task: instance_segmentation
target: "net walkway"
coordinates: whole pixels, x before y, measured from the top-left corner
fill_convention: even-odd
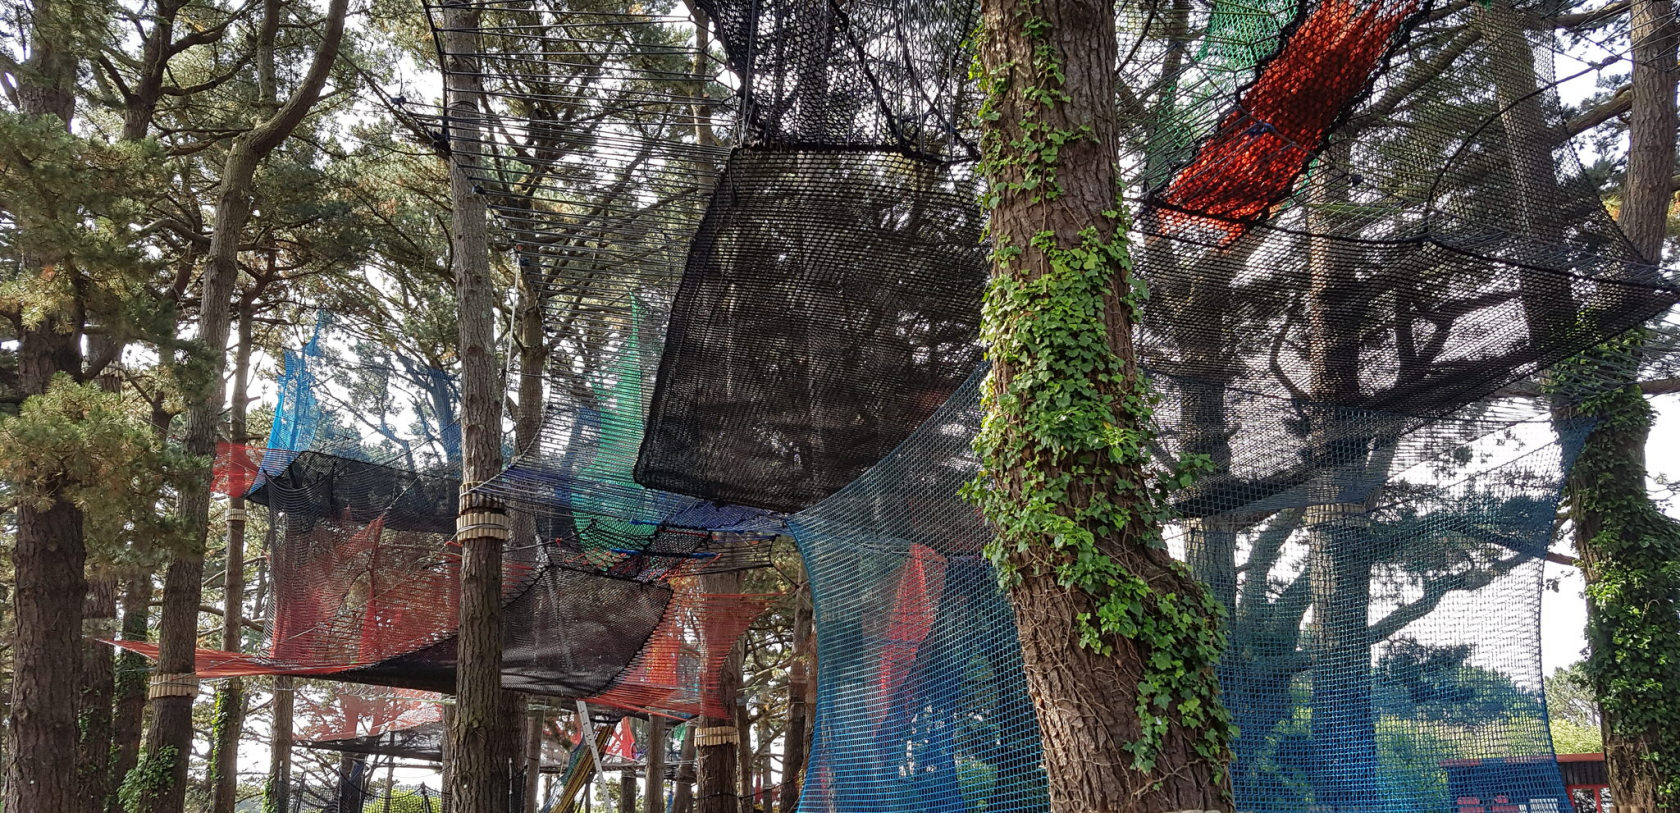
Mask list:
[[[608,692],[585,653],[664,670],[629,642],[659,639],[696,554],[747,536],[793,535],[812,575],[820,655],[817,725],[802,811],[1044,811],[1049,803],[1012,615],[982,552],[991,533],[955,490],[977,473],[971,450],[984,367],[977,335],[986,261],[976,175],[978,94],[969,77],[978,6],[958,0],[845,4],[799,0],[699,0],[691,7],[488,1],[426,10],[435,28],[465,18],[472,47],[441,52],[446,68],[484,81],[482,96],[411,108],[443,143],[469,121],[485,138],[450,155],[496,212],[556,350],[541,433],[487,489],[526,514],[547,560],[510,555],[511,607],[535,594],[532,618],[561,619],[587,640],[519,639],[508,684],[565,695]],[[1568,809],[1551,751],[1539,663],[1540,574],[1568,467],[1589,427],[1567,417],[1569,404],[1637,374],[1638,359],[1612,354],[1573,363],[1569,389],[1537,388],[1548,368],[1664,313],[1680,293],[1671,274],[1632,252],[1572,149],[1549,4],[1415,0],[1218,0],[1208,4],[1120,3],[1120,116],[1137,270],[1153,291],[1136,340],[1161,395],[1159,458],[1207,454],[1216,471],[1177,495],[1168,543],[1230,613],[1223,693],[1240,729],[1232,775],[1240,811],[1456,811],[1463,803]],[[382,479],[300,453],[271,479],[340,478],[301,489],[337,502],[316,512],[340,553],[310,553],[297,571],[330,586],[349,579],[323,564],[391,534],[428,534],[420,549],[446,551],[445,505],[389,508],[433,492],[419,469]],[[355,615],[324,606],[303,613],[336,649],[314,657],[352,667],[350,679],[448,683],[447,636],[361,651],[374,611]],[[572,605],[582,576],[616,609],[606,625],[600,596]]]

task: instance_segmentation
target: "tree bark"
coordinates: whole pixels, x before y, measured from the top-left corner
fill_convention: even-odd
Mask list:
[[[501,386],[494,344],[494,294],[491,286],[486,203],[463,168],[479,155],[482,130],[477,121],[483,90],[477,59],[480,8],[464,4],[444,7],[443,54],[451,144],[452,255],[459,312],[458,354],[461,359],[462,426],[463,430],[462,479],[457,539],[461,549],[460,594],[455,716],[450,726],[452,807],[458,813],[501,813],[506,804],[509,785],[509,740],[501,684],[503,546],[509,535],[506,512],[496,499],[472,490],[501,471]]]
[[[341,752],[338,769],[339,773],[336,803],[336,809],[341,813],[363,813],[365,803],[368,768],[366,756],[347,752]]]
[[[77,810],[76,771],[65,768],[76,764],[78,743],[77,696],[82,660],[81,635],[85,593],[83,519],[81,510],[60,496],[62,477],[47,480],[40,489],[45,501],[22,500],[15,511],[16,531],[13,558],[15,578],[14,607],[16,627],[8,732],[9,761],[5,764],[4,809],[12,811]],[[76,70],[73,15],[66,0],[35,0],[29,12],[29,60],[17,83],[20,108],[25,115],[57,117],[68,131],[74,109],[73,86]],[[56,374],[81,375],[80,325],[73,318],[51,313],[34,325],[23,325],[17,336],[19,391],[25,399],[45,393]],[[62,258],[32,251],[21,258],[21,274],[53,275]],[[48,224],[17,223],[24,230]]]
[[[1522,17],[1508,0],[1490,0],[1479,13],[1478,21],[1497,66],[1492,72],[1495,97],[1500,106],[1500,123],[1505,142],[1509,176],[1518,195],[1511,213],[1521,234],[1559,240],[1570,225],[1560,221],[1556,173],[1552,156],[1553,139],[1545,125],[1532,46],[1523,34]],[[1567,281],[1558,274],[1526,273],[1519,278],[1519,290],[1527,329],[1536,342],[1544,342],[1574,319],[1575,303]]]
[[[1633,719],[1641,706],[1656,709],[1680,696],[1680,664],[1657,662],[1638,642],[1680,637],[1680,589],[1665,573],[1680,550],[1680,528],[1649,500],[1645,455],[1653,420],[1646,398],[1637,390],[1638,345],[1624,364],[1626,387],[1606,401],[1611,405],[1587,439],[1577,463],[1578,478],[1569,491],[1577,547],[1588,597],[1589,672],[1601,701],[1601,722],[1611,794],[1618,810],[1649,811],[1673,809],[1679,777],[1664,769],[1680,763],[1680,737],[1673,732],[1670,717]],[[1633,41],[1628,159],[1618,222],[1637,252],[1649,262],[1660,264],[1673,192],[1670,181],[1675,170],[1676,99],[1676,45],[1680,32],[1671,0],[1632,0],[1630,25]]]
[[[115,686],[115,655],[112,647],[102,641],[115,635],[117,611],[116,589],[118,581],[111,575],[90,580],[84,611],[84,656],[80,695],[80,717],[82,725],[78,755],[78,783],[82,813],[102,813],[111,789],[113,694]]]
[[[543,730],[547,715],[542,707],[531,708],[526,719],[526,738],[524,750],[523,783],[523,798],[521,810],[525,813],[537,813],[539,801],[539,782],[541,774]]]
[[[737,763],[738,791],[743,813],[751,813],[754,807],[754,756],[752,746],[752,723],[748,709],[745,682],[746,642],[744,636],[734,644],[730,660],[730,667],[738,677],[741,687],[734,705],[734,721],[737,731]]]
[[[636,806],[636,799],[637,791],[635,774],[633,770],[628,769],[621,772],[620,780],[619,813],[638,813]]]
[[[263,813],[287,813],[286,804],[290,797],[292,758],[294,695],[294,678],[286,675],[276,675],[274,679],[274,689],[269,768],[264,790]]]
[[[441,747],[440,783],[442,788],[439,795],[439,813],[450,813],[453,809],[452,803],[453,771],[454,759],[452,739],[450,732],[454,730],[455,705],[445,705],[443,711],[443,719],[445,727],[445,734]]]
[[[667,724],[664,718],[650,714],[646,744],[646,772],[643,796],[645,800],[645,813],[664,813],[665,785],[664,781],[665,761],[665,754],[667,746]]]
[[[1376,743],[1371,697],[1371,640],[1368,622],[1372,562],[1362,537],[1364,504],[1346,504],[1341,486],[1365,466],[1367,441],[1342,429],[1339,411],[1322,407],[1309,428],[1308,449],[1318,471],[1309,485],[1308,538],[1308,575],[1314,618],[1311,731],[1315,745],[1327,755],[1314,767],[1315,798],[1333,806],[1350,806],[1367,797],[1376,780]],[[1313,205],[1309,217],[1307,255],[1309,287],[1306,305],[1311,397],[1317,405],[1348,404],[1359,399],[1359,335],[1347,315],[1356,309],[1360,291],[1343,271],[1357,265],[1356,250],[1344,242],[1318,236],[1335,232],[1337,206],[1348,199],[1350,187],[1336,172],[1315,173],[1307,193]],[[1345,163],[1349,147],[1345,142],[1330,146],[1320,163],[1325,167]]]
[[[212,807],[213,813],[234,813],[238,776],[238,751],[243,727],[245,698],[243,679],[234,677],[224,681],[218,688],[214,726]],[[223,623],[221,646],[224,651],[237,652],[241,650],[244,588],[246,505],[242,495],[230,495],[227,517],[227,540],[225,552]],[[240,306],[229,427],[229,439],[237,445],[247,442],[246,414],[248,381],[252,349],[252,305],[248,300]]]
[[[101,576],[89,580],[84,612],[84,659],[81,680],[79,717],[81,725],[77,772],[83,813],[102,813],[112,790],[113,705],[116,677],[114,648],[103,642],[116,636],[118,611],[117,592],[118,580],[107,563]],[[103,358],[115,358],[121,353],[121,343],[109,335],[92,337],[89,343],[91,355]],[[122,381],[116,374],[106,373],[98,377],[99,388],[108,393],[120,393]]]
[[[125,651],[118,657],[115,668],[114,709],[112,732],[111,776],[113,785],[130,771],[137,762],[145,716],[147,675],[151,669],[144,656]],[[128,641],[147,641],[150,605],[153,589],[151,574],[146,573],[129,580],[125,585],[122,603],[122,639]],[[114,792],[116,787],[109,787],[105,799],[105,810],[109,813],[119,813],[120,806]]]
[[[785,813],[797,810],[808,752],[810,709],[806,701],[808,685],[812,679],[810,658],[813,621],[813,614],[808,583],[801,568],[800,576],[802,583],[796,597],[796,604],[793,622],[793,657],[789,666],[788,689],[788,720],[784,735],[784,740],[779,808]]]
[[[698,798],[697,805],[698,813],[743,813],[743,801],[740,796],[738,778],[742,770],[739,758],[739,733],[734,712],[740,703],[741,683],[741,661],[733,641],[722,640],[707,628],[706,644],[710,652],[720,647],[728,647],[731,653],[717,677],[716,700],[730,713],[725,717],[701,716],[696,721]],[[739,572],[702,575],[702,590],[709,595],[740,593],[741,577]]]
[[[696,718],[683,726],[683,734],[680,751],[680,763],[676,771],[671,813],[693,813],[694,799],[694,784],[697,773],[695,762],[696,758],[695,727],[700,721]]]
[[[320,46],[294,95],[274,114],[234,140],[225,159],[219,184],[215,221],[202,282],[199,339],[210,360],[202,386],[189,399],[183,445],[188,453],[208,458],[215,452],[215,430],[224,400],[222,380],[230,328],[230,307],[239,271],[237,252],[251,212],[252,181],[259,164],[290,135],[317,101],[337,59],[344,29],[348,0],[330,0]],[[182,813],[192,735],[192,704],[196,695],[195,652],[209,514],[210,482],[206,477],[183,485],[179,498],[181,516],[187,527],[188,550],[175,556],[166,571],[157,670],[150,692],[153,720],[136,780],[139,813]]]
[[[1142,464],[1100,452],[1055,463],[1023,416],[999,409],[1014,398],[1017,360],[998,348],[1017,337],[1024,318],[1064,304],[1052,296],[1080,297],[1071,307],[1094,309],[1093,326],[1078,342],[1107,349],[1115,368],[1095,369],[1073,408],[1129,416],[1123,405],[1141,387],[1133,338],[1132,280],[1124,254],[1125,225],[1119,213],[1119,131],[1114,116],[1116,47],[1112,5],[1090,0],[983,0],[979,60],[989,98],[982,120],[982,144],[990,190],[994,277],[1005,291],[1019,291],[1022,313],[1000,316],[989,303],[983,331],[996,337],[987,388],[992,451],[985,456],[994,523],[1032,499],[1047,498],[1064,518],[1100,505],[1141,499],[1124,485],[1147,482]],[[1102,638],[1111,655],[1084,645],[1082,618],[1097,618],[1101,603],[1119,599],[1067,585],[1057,571],[1069,565],[1072,554],[1049,537],[1022,530],[1023,538],[1005,541],[1013,574],[1007,590],[1017,621],[1028,688],[1037,712],[1053,813],[1150,813],[1227,808],[1228,790],[1222,766],[1196,752],[1202,733],[1169,714],[1150,768],[1138,767],[1124,747],[1145,737],[1135,701],[1148,666],[1149,645],[1111,634]],[[1155,596],[1179,595],[1191,609],[1207,604],[1205,589],[1153,542],[1160,530],[1137,519],[1117,527],[1089,528],[1096,552],[1144,583]],[[1059,262],[1082,251],[1108,271],[1100,293],[1087,294]],[[1056,478],[1075,470],[1084,469],[1064,494],[1025,494],[1033,477]],[[1024,148],[1055,133],[1064,139],[1055,151]],[[1022,400],[1021,411],[1045,408]]]

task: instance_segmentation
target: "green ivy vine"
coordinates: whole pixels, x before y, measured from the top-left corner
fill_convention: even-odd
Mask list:
[[[243,703],[243,698],[238,696],[233,690],[232,682],[239,679],[234,678],[215,692],[214,697],[213,718],[210,738],[211,752],[207,767],[207,785],[214,789],[220,780],[220,756],[218,752],[223,739],[224,732],[234,727],[236,723],[235,719],[236,699]]]
[[[118,791],[118,798],[123,810],[129,813],[137,813],[148,805],[167,789],[174,780],[174,773],[178,753],[174,746],[164,746],[141,754],[137,764],[125,777]]]
[[[984,392],[982,426],[975,442],[983,470],[962,492],[991,522],[997,534],[986,552],[1007,588],[1018,583],[1024,571],[1089,595],[1095,610],[1076,618],[1083,648],[1111,656],[1119,640],[1131,641],[1144,656],[1135,707],[1142,735],[1126,745],[1135,771],[1152,772],[1174,722],[1190,732],[1195,752],[1221,775],[1236,731],[1220,699],[1215,668],[1224,647],[1223,608],[1176,562],[1181,590],[1159,588],[1108,553],[1116,537],[1147,547],[1162,548],[1161,526],[1171,517],[1169,492],[1189,485],[1211,465],[1206,456],[1189,456],[1161,474],[1148,474],[1156,442],[1152,415],[1159,398],[1145,377],[1109,348],[1107,315],[1117,277],[1131,282],[1118,305],[1134,321],[1149,293],[1132,268],[1124,209],[1118,200],[1102,224],[1085,227],[1070,247],[1055,232],[1038,232],[1023,247],[993,232],[993,276],[984,299],[981,334],[994,370]],[[1063,148],[1094,136],[1089,125],[1065,130],[1046,123],[1041,115],[1068,101],[1062,67],[1048,39],[1051,23],[1031,13],[1021,24],[1034,45],[1030,67],[1009,64],[986,69],[977,56],[972,73],[986,97],[980,108],[982,171],[989,184],[981,203],[992,211],[1005,193],[1026,194],[1033,202],[1054,200],[1064,192],[1058,176]],[[1012,125],[1018,136],[1006,137],[999,125],[1002,100],[1012,92],[1028,106]],[[1021,271],[1027,252],[1035,252],[1035,277]],[[1038,84],[1017,89],[1008,85],[1020,73]]]
[[[272,773],[265,779],[262,800],[261,813],[285,813],[283,795],[274,775]]]
[[[1556,371],[1562,396],[1578,395],[1573,412],[1594,419],[1592,433],[1573,466],[1568,495],[1570,510],[1578,522],[1589,514],[1599,522],[1595,532],[1583,545],[1590,551],[1588,597],[1594,608],[1587,625],[1590,650],[1585,669],[1613,734],[1640,743],[1640,757],[1654,777],[1660,810],[1680,806],[1680,524],[1663,514],[1647,495],[1641,451],[1654,415],[1644,395],[1632,384],[1607,390],[1570,393],[1571,384],[1601,378],[1605,369],[1630,371],[1645,337],[1638,331],[1576,357]]]

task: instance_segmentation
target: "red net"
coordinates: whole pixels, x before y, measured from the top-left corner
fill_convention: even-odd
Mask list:
[[[590,698],[589,702],[637,711],[659,711],[724,718],[728,713],[719,692],[717,678],[734,643],[765,610],[776,596],[747,594],[709,594],[700,591],[697,577],[680,577],[672,580],[673,598],[658,628],[610,689]]]
[[[225,442],[217,442],[215,458],[212,467],[212,488],[214,493],[229,496],[245,496],[255,483],[264,454],[267,450],[263,448]]]
[[[1360,9],[1360,0],[1326,0],[1314,8],[1244,94],[1237,108],[1228,114],[1189,165],[1179,172],[1159,196],[1165,226],[1201,226],[1223,233],[1222,243],[1228,244],[1246,232],[1252,223],[1265,219],[1288,194],[1339,117],[1356,101],[1376,70],[1400,24],[1418,8],[1418,0],[1379,0]]]
[[[212,493],[232,497],[243,497],[264,480],[263,471],[274,472],[282,470],[299,454],[293,450],[272,448],[218,441],[212,467]]]
[[[944,556],[924,545],[912,544],[894,590],[893,602],[882,636],[880,669],[878,683],[879,697],[894,698],[915,665],[918,650],[931,631],[939,608],[939,599],[944,589],[946,561]]]
[[[442,723],[444,696],[429,692],[334,683],[312,686],[297,691],[295,709],[299,739],[308,742],[323,742],[380,736],[391,732],[409,730],[424,725]]]
[[[376,663],[411,651],[445,636],[454,628],[458,614],[457,559],[441,534],[388,529],[383,515],[367,523],[319,521],[305,534],[290,534],[286,546],[276,553],[275,571],[276,609],[272,621],[270,655],[276,660],[306,667],[332,665],[345,668]]]

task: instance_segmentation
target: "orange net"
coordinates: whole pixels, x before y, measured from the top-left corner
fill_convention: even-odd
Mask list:
[[[1359,0],[1326,0],[1314,8],[1252,84],[1191,161],[1157,197],[1166,227],[1198,225],[1223,233],[1222,244],[1229,244],[1246,232],[1253,223],[1267,218],[1293,187],[1337,120],[1355,101],[1371,79],[1401,23],[1418,8],[1418,0],[1378,1],[1360,9]]]
[[[728,713],[719,691],[717,678],[734,643],[767,608],[774,595],[736,594],[712,594],[701,592],[696,577],[682,577],[672,580],[673,598],[660,624],[633,661],[608,690],[589,698],[589,702],[634,711],[658,711],[723,718]]]

